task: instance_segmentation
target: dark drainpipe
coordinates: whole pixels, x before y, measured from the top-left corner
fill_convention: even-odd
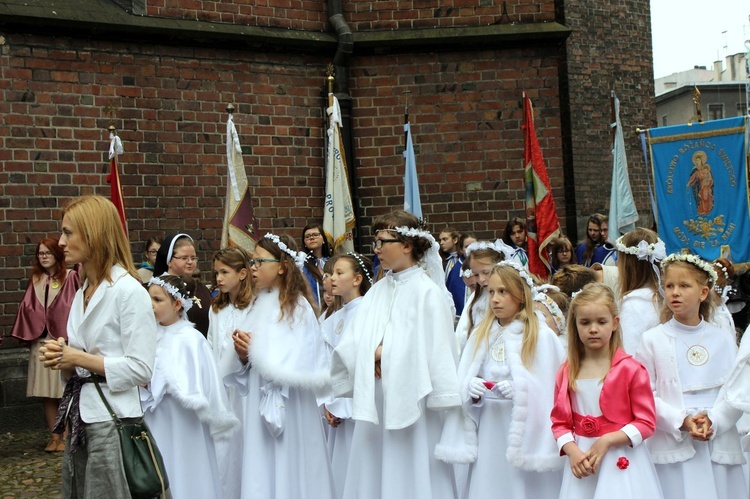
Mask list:
[[[352,101],[348,86],[349,68],[349,60],[353,50],[353,37],[351,29],[344,19],[343,12],[342,0],[328,0],[329,22],[337,34],[338,44],[333,62],[335,69],[334,93],[339,101],[342,113],[343,127],[342,131],[348,169],[348,176],[351,189],[353,208],[356,219],[355,240],[355,247],[358,252],[362,253],[362,243],[360,206],[355,163],[352,111]]]

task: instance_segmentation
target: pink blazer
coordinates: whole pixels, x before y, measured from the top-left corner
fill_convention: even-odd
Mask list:
[[[608,422],[622,427],[630,423],[638,430],[644,440],[654,434],[656,418],[654,399],[647,370],[644,366],[619,348],[615,353],[610,370],[605,377],[600,396],[599,403],[602,415]],[[569,375],[567,360],[557,372],[554,405],[551,413],[552,429],[555,439],[569,432],[575,433],[573,425],[573,414],[568,387]]]

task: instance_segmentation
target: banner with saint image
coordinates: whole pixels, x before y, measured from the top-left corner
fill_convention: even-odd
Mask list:
[[[750,246],[747,242],[750,235],[750,204],[748,200],[746,131],[748,117],[738,117],[695,124],[653,128],[645,132],[649,146],[658,216],[658,233],[666,244],[667,252],[690,252],[710,261],[722,256],[729,257],[736,263],[750,262]]]

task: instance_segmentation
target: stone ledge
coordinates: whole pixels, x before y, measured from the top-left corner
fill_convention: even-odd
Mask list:
[[[333,56],[338,42],[334,33],[282,29],[178,19],[172,19],[133,15],[111,0],[79,0],[54,4],[44,0],[6,0],[0,4],[0,29],[19,30],[35,33],[76,37],[89,36],[102,39],[158,43],[185,46],[213,46],[245,48],[278,52],[293,50],[308,54],[323,55],[328,51]],[[555,22],[542,23],[512,24],[370,31],[353,33],[355,53],[382,53],[437,49],[455,50],[539,44],[558,44],[565,40],[571,32],[570,28]]]

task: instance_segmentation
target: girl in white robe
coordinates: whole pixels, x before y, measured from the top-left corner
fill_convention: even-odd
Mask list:
[[[364,295],[373,284],[373,275],[372,266],[369,259],[356,253],[348,253],[344,255],[338,255],[329,260],[333,267],[329,278],[332,294],[342,299],[343,307],[330,316],[322,325],[322,333],[330,356],[338,344],[342,333],[354,315]],[[328,449],[337,497],[343,498],[343,491],[355,422],[352,418],[352,400],[348,398],[332,398],[324,404],[326,422],[330,425],[327,436],[328,440]]]
[[[152,277],[149,283],[149,293],[157,322],[157,344],[155,365],[150,384],[140,389],[144,418],[158,443],[170,483],[170,491],[173,498],[221,499],[223,496],[216,451],[216,443],[234,438],[235,431],[239,429],[239,421],[232,413],[209,347],[205,339],[186,318],[185,314],[193,304],[189,286],[179,277],[166,274],[160,277]]]
[[[657,426],[655,434],[647,442],[661,482],[665,499],[721,499],[747,496],[744,472],[741,465],[745,463],[736,426],[742,411],[727,403],[725,382],[729,379],[737,350],[734,336],[710,323],[714,306],[710,290],[717,278],[712,266],[695,255],[673,254],[663,260],[665,300],[669,321],[644,333],[636,356],[648,369],[656,403]]]
[[[486,289],[492,268],[495,264],[506,259],[510,259],[514,253],[514,249],[504,243],[499,239],[494,242],[484,241],[477,241],[469,245],[466,250],[466,258],[476,284],[475,290],[464,303],[468,304],[464,308],[456,328],[456,335],[459,346],[459,351],[463,350],[469,336],[484,318],[488,309],[488,299],[486,295]]]
[[[564,351],[555,333],[546,324],[540,313],[534,313],[531,276],[516,262],[509,260],[498,263],[492,270],[486,290],[489,297],[490,310],[470,337],[462,354],[458,370],[463,403],[467,416],[462,423],[454,418],[447,421],[436,454],[439,458],[452,463],[471,463],[467,482],[461,497],[467,499],[484,498],[497,495],[499,485],[507,496],[516,499],[556,498],[559,493],[563,464],[552,436],[549,432],[549,414],[552,408],[555,373],[564,359]]]
[[[242,365],[235,351],[233,338],[236,331],[249,331],[251,326],[248,320],[253,294],[250,272],[250,258],[246,251],[239,247],[226,247],[215,254],[213,262],[214,275],[219,292],[212,302],[209,314],[209,327],[207,337],[221,379],[241,369]],[[238,499],[240,495],[240,482],[242,462],[242,438],[236,438],[229,441],[218,442],[218,459],[225,499]],[[243,419],[244,405],[243,397],[235,386],[224,386],[234,415],[241,421]]]
[[[623,348],[629,355],[634,355],[639,344],[643,332],[660,324],[660,310],[662,301],[660,293],[659,270],[658,264],[666,255],[664,244],[653,231],[643,228],[636,228],[618,239],[615,245],[618,251],[617,262],[619,273],[619,290],[620,302],[618,308],[620,312]]]
[[[374,248],[386,273],[363,298],[351,323],[347,325],[333,354],[331,370],[335,396],[352,398],[352,417],[355,423],[343,497],[362,499],[456,499],[452,467],[436,459],[433,454],[440,436],[443,412],[458,411],[460,404],[456,374],[455,340],[453,334],[453,301],[446,289],[437,243],[429,233],[418,229],[419,220],[403,210],[375,219],[373,226],[376,236]],[[425,264],[427,272],[418,263]]]
[[[234,336],[235,350],[243,366],[225,378],[225,383],[237,386],[244,396],[243,449],[241,480],[241,498],[246,499],[330,499],[334,497],[332,479],[325,438],[316,395],[323,396],[329,380],[327,356],[307,283],[297,265],[302,264],[306,255],[296,252],[293,240],[287,236],[265,235],[256,245],[251,262],[251,270],[256,292],[248,317],[249,331],[237,331]]]

